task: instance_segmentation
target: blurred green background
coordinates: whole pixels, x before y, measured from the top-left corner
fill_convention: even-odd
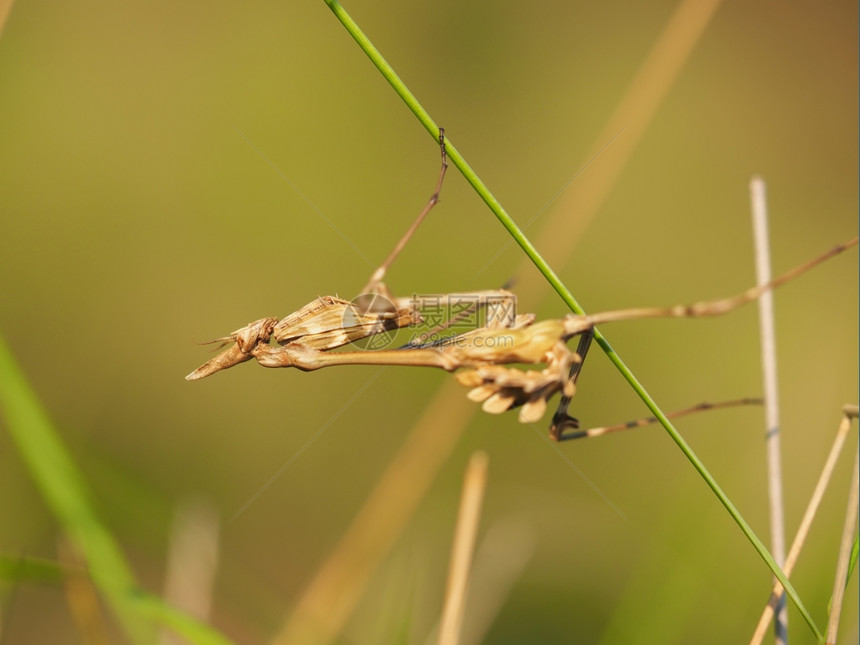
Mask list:
[[[89,481],[99,508],[147,589],[161,592],[173,509],[189,499],[206,500],[222,519],[211,623],[240,643],[267,643],[280,629],[429,402],[451,377],[435,370],[351,367],[308,374],[246,365],[192,384],[182,378],[211,355],[197,344],[264,316],[284,316],[321,294],[355,295],[431,194],[438,167],[437,147],[322,2],[90,2],[18,2],[0,36],[0,331],[17,356]],[[774,267],[779,273],[856,234],[858,201],[857,3],[728,2],[720,6],[592,219],[571,206],[634,129],[611,142],[601,133],[675,9],[675,2],[355,2],[345,6],[513,217],[534,240],[553,238],[564,253],[548,254],[555,269],[588,311],[701,300],[733,294],[754,282],[747,182],[757,172],[768,181]],[[496,584],[498,612],[482,635],[486,643],[727,643],[747,640],[768,594],[770,574],[685,459],[659,428],[551,447],[544,439],[548,418],[535,429],[518,424],[514,413],[492,418],[475,406],[465,432],[368,584],[338,643],[424,642],[439,617],[464,465],[476,448],[489,454],[489,480],[479,540],[501,535],[500,562],[522,561],[508,585]],[[788,534],[792,536],[838,424],[840,407],[857,398],[857,250],[776,293]],[[603,331],[664,409],[761,393],[755,306],[715,320],[628,322]],[[516,277],[525,308],[550,318],[566,312],[455,169],[451,169],[442,200],[388,276],[388,286],[401,295],[495,288]],[[751,407],[681,421],[678,426],[762,538],[768,542],[762,411]],[[55,558],[58,529],[4,432],[0,436],[0,552]],[[55,586],[6,586],[0,599],[3,643],[79,643],[63,591]],[[850,472],[850,455],[843,459],[793,580],[816,620],[824,624]],[[646,409],[596,348],[580,382],[574,413],[588,426],[642,417]],[[841,636],[857,641],[856,584],[852,584]],[[792,643],[814,642],[798,614],[791,612]],[[467,632],[477,639],[481,597],[466,607]],[[545,206],[607,142],[608,146],[544,212]]]

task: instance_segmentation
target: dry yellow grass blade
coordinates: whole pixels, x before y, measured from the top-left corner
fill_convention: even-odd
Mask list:
[[[860,451],[855,451],[855,460],[844,525],[836,570],[832,595],[831,608],[826,635],[826,645],[835,645],[843,605],[852,546],[858,512],[858,492],[858,481],[860,477]]]
[[[168,603],[205,622],[210,619],[214,581],[219,559],[220,524],[217,512],[206,500],[192,498],[180,502],[175,510],[171,529],[165,580],[164,598]],[[160,637],[160,645],[180,645],[188,641],[177,635],[164,629]]]
[[[676,81],[680,71],[715,14],[721,0],[686,0],[679,5],[641,66],[631,84],[604,128],[599,134],[586,157],[587,161],[599,155],[608,142],[612,141],[611,148],[601,156],[600,162],[589,167],[588,181],[566,194],[552,210],[552,214],[543,224],[535,243],[545,260],[558,271],[570,256],[576,240],[582,235],[607,198],[667,94]],[[528,270],[531,261],[524,259],[516,274],[520,280],[517,291],[527,295],[545,293],[546,283],[542,277]],[[521,303],[528,309],[534,309],[534,305],[521,298]],[[623,136],[616,135],[623,130]]]
[[[786,576],[790,576],[795,566],[824,493],[832,475],[837,460],[851,426],[851,419],[857,417],[856,407],[846,406],[843,410],[843,417],[832,446],[815,487],[811,498],[790,548],[783,569]],[[776,606],[783,593],[783,586],[777,582],[774,586],[769,600],[764,610],[749,645],[757,645],[761,643],[774,616]]]
[[[465,612],[465,602],[483,498],[486,485],[488,459],[486,453],[479,451],[473,454],[467,466],[451,558],[446,596],[438,641],[439,645],[458,645],[461,641],[462,625]]]
[[[13,4],[13,0],[0,0],[0,34],[1,34],[10,14]]]
[[[329,557],[316,574],[273,643],[284,644],[329,642],[339,633],[360,598],[368,580],[392,546],[450,454],[476,408],[463,395],[459,384],[452,380],[445,382],[423,413],[402,446]]]

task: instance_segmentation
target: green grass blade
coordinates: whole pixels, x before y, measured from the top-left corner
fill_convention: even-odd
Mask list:
[[[4,342],[0,338],[0,405],[10,433],[31,475],[50,509],[86,560],[95,584],[103,592],[129,637],[136,642],[151,642],[151,628],[128,606],[127,593],[135,587],[135,581],[117,545],[109,533],[96,518],[83,479],[59,439],[47,415]]]
[[[85,559],[88,572],[97,588],[101,591],[131,641],[139,643],[153,643],[154,635],[153,618],[182,631],[192,642],[219,645],[230,642],[210,628],[188,617],[179,618],[177,611],[166,606],[162,601],[140,591],[129,566],[114,538],[97,517],[84,479],[63,445],[49,418],[5,343],[0,336],[0,410],[13,440],[27,468],[51,511]]]
[[[782,583],[788,595],[818,639],[823,641],[823,636],[795,590],[768,550],[717,483],[708,470],[631,371],[617,354],[599,330],[595,330],[595,340],[675,442],[721,502],[776,578]],[[571,310],[578,314],[585,314],[584,310],[493,195],[450,142],[445,140],[449,160],[457,167],[501,223]],[[439,137],[439,128],[398,76],[393,69],[337,0],[324,0],[328,6],[380,72],[434,139]]]

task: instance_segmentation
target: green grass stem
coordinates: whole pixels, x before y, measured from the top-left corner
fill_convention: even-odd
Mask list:
[[[602,333],[595,329],[595,340],[681,450],[723,505],[768,567],[784,587],[786,592],[818,639],[823,641],[823,636],[795,590],[768,550],[717,483],[714,478],[647,391],[615,351]],[[446,146],[449,160],[456,166],[501,223],[571,310],[576,314],[585,315],[584,311],[571,293],[464,159],[446,137]],[[324,0],[330,9],[431,136],[438,141],[439,128],[394,70],[337,0]]]

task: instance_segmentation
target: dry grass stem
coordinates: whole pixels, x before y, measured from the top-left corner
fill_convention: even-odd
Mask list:
[[[284,645],[299,643],[325,644],[335,638],[353,611],[369,579],[398,537],[462,434],[474,409],[464,397],[458,385],[450,380],[442,386],[416,423],[406,440],[387,468],[328,558],[318,570],[278,635],[272,642]]]
[[[564,196],[553,209],[552,215],[545,221],[535,242],[545,260],[556,268],[562,267],[575,247],[574,240],[581,236],[607,199],[667,95],[675,83],[681,70],[710,23],[722,0],[683,0],[667,22],[605,126],[600,132],[582,164],[583,169],[612,141],[608,154],[601,155],[600,163],[588,167],[588,180]],[[531,262],[525,259],[514,274],[518,277],[521,292],[527,295],[524,306],[531,309],[539,301],[537,294],[546,294],[547,283],[531,270]]]
[[[835,645],[844,598],[850,556],[857,518],[858,510],[858,488],[860,476],[860,450],[855,455],[855,460],[845,519],[837,564],[831,603],[831,608],[826,635],[826,645]]]
[[[783,569],[786,576],[790,576],[795,566],[824,493],[829,482],[851,426],[851,419],[856,417],[856,412],[852,418],[851,409],[847,406],[843,410],[843,416],[832,446],[821,472],[794,539],[787,555]],[[775,613],[775,609],[780,599],[784,595],[782,585],[777,582],[773,587],[771,595],[750,641],[750,645],[759,645],[762,641],[769,625]]]
[[[767,290],[758,300],[762,368],[765,409],[765,433],[771,548],[771,553],[779,566],[785,566],[785,544],[784,509],[781,464],[779,410],[774,305],[774,293]],[[750,181],[751,204],[755,249],[757,285],[767,285],[772,279],[766,186],[763,178],[755,177]],[[787,641],[787,626],[788,616],[786,600],[783,595],[778,602],[774,632],[776,645],[784,645]]]
[[[479,522],[487,475],[487,455],[480,451],[473,454],[468,464],[465,476],[450,564],[448,582],[438,641],[439,645],[458,645],[460,642],[466,595]]]
[[[206,502],[190,500],[179,504],[175,512],[168,553],[164,597],[171,605],[204,622],[209,618],[214,581],[219,557],[219,520],[216,511]],[[160,638],[161,645],[179,645],[187,641],[172,633],[164,631]]]
[[[534,555],[537,537],[533,525],[514,519],[507,519],[498,522],[488,528],[485,537],[478,546],[470,579],[466,603],[469,608],[468,620],[464,621],[461,642],[465,645],[477,645],[484,642],[487,633]]]
[[[0,35],[2,35],[3,29],[6,23],[11,12],[12,7],[14,3],[13,0],[0,0]]]

